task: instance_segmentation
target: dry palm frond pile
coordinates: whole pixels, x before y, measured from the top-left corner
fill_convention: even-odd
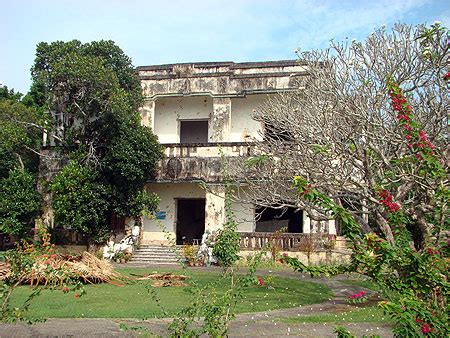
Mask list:
[[[115,271],[113,267],[108,261],[99,259],[88,252],[84,252],[80,255],[75,256],[54,254],[50,255],[45,254],[34,258],[34,262],[26,269],[20,273],[16,273],[15,279],[31,285],[40,285],[63,286],[70,280],[77,280],[83,283],[107,283],[122,286],[125,282],[127,277]],[[3,267],[0,266],[0,279],[6,279],[13,275],[10,271],[10,267],[8,263],[4,263]]]
[[[4,280],[5,279],[9,276],[10,270],[10,266],[9,264],[4,262],[0,262],[0,280]]]
[[[180,286],[184,286],[188,285],[184,282],[188,277],[184,275],[177,275],[170,273],[161,273],[163,274],[153,273],[155,274],[151,274],[135,278],[137,280],[149,280],[149,279],[153,280],[152,286],[157,287]]]

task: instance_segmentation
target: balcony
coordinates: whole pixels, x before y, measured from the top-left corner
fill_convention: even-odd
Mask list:
[[[174,157],[221,157],[221,153],[225,156],[248,156],[252,155],[253,149],[252,143],[240,142],[221,142],[219,143],[190,143],[184,144],[180,143],[162,144],[165,149],[165,154],[167,158]]]
[[[218,182],[222,181],[222,155],[226,157],[228,161],[239,160],[243,157],[251,156],[254,152],[254,147],[249,143],[221,142],[219,143],[196,143],[182,144],[178,143],[172,144],[163,144],[165,155],[166,156],[161,162],[156,181],[161,182],[168,182],[201,180],[207,182]]]

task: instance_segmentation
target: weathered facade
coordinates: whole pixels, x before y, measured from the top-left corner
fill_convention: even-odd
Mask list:
[[[148,183],[147,188],[161,197],[160,209],[155,220],[144,219],[142,244],[161,243],[165,241],[164,229],[177,239],[177,243],[188,242],[197,242],[205,230],[215,230],[223,224],[224,218],[225,192],[222,180],[222,165],[221,154],[238,162],[253,152],[252,141],[261,140],[264,130],[264,126],[252,119],[252,112],[269,96],[281,91],[297,90],[302,85],[304,77],[307,73],[307,66],[295,60],[243,63],[221,62],[195,63],[137,67],[145,97],[145,103],[141,110],[142,123],[152,128],[165,148],[166,157],[162,160],[156,181]],[[233,202],[233,207],[239,226],[238,231],[248,233],[259,231],[273,231],[284,222],[279,221],[274,228],[269,215],[267,221],[262,220],[258,225],[255,219],[255,205]],[[309,233],[315,231],[314,225],[306,214],[297,214],[285,220],[285,225],[297,232]],[[326,226],[326,232],[335,234],[334,222],[330,221]]]

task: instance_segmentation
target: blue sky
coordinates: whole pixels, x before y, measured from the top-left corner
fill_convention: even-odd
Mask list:
[[[33,62],[36,44],[41,41],[71,40],[76,39],[86,42],[102,39],[112,39],[133,59],[134,66],[166,63],[200,61],[258,61],[297,58],[293,50],[299,46],[302,51],[326,47],[332,38],[339,40],[350,38],[362,39],[383,24],[390,26],[397,21],[413,24],[426,23],[431,24],[437,20],[450,28],[450,4],[444,0],[401,0],[343,1],[245,0],[192,0],[188,1],[170,0],[163,1],[117,0],[79,0],[75,1],[59,0],[0,0],[1,7],[0,16],[0,83],[25,93],[30,85],[30,68]]]

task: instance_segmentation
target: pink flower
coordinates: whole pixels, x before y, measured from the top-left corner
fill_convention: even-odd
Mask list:
[[[419,131],[419,136],[422,141],[426,142],[427,140],[426,133],[425,135],[424,131],[420,130],[422,131]]]
[[[426,323],[422,325],[421,329],[422,333],[426,334],[427,333],[431,332],[431,329],[429,324]]]
[[[366,292],[364,291],[359,292],[361,293],[356,293],[350,296],[349,298],[352,299],[356,299],[364,297],[366,294]]]
[[[263,286],[264,282],[262,278],[258,277],[258,282],[259,286]]]
[[[410,119],[410,117],[404,114],[400,114],[397,116],[400,120],[409,121]]]

